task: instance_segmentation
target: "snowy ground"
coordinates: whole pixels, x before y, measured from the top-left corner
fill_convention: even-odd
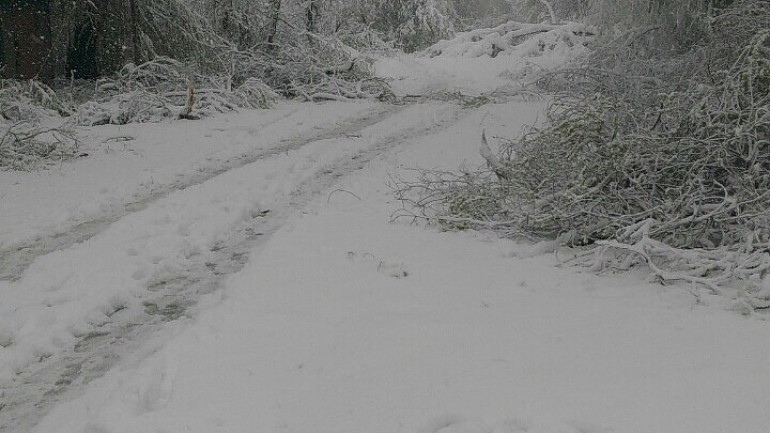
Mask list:
[[[693,296],[687,287],[651,285],[640,275],[600,277],[556,265],[559,259],[530,245],[497,239],[482,233],[451,233],[390,218],[399,205],[388,185],[393,176],[414,177],[413,167],[454,168],[461,164],[481,164],[477,145],[482,127],[489,136],[513,136],[538,117],[544,103],[511,101],[466,110],[452,103],[432,102],[398,106],[367,103],[285,104],[269,111],[252,111],[200,121],[92,129],[83,149],[89,156],[35,173],[0,173],[0,255],[4,280],[0,281],[0,431],[50,433],[300,432],[529,433],[766,432],[770,421],[770,346],[762,343],[770,329],[763,317],[744,317],[720,307],[717,300]],[[419,68],[420,91],[461,89],[467,82],[449,60],[420,60],[438,75]],[[408,71],[409,58],[387,60]]]

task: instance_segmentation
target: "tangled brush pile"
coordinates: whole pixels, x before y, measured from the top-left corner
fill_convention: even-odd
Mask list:
[[[162,119],[177,116],[183,111],[189,97],[187,87],[194,84],[194,107],[195,111],[201,114],[234,110],[239,107],[254,108],[268,108],[278,99],[278,95],[258,79],[247,79],[236,88],[228,77],[204,76],[190,73],[185,64],[170,58],[159,57],[139,65],[128,64],[114,77],[97,80],[94,90],[88,101],[78,107],[75,119],[77,123],[83,125],[120,124],[158,121]]]
[[[76,154],[78,146],[77,140],[69,127],[61,120],[61,116],[71,114],[72,107],[60,98],[50,87],[35,81],[23,82],[12,80],[0,80],[0,169],[29,170],[35,167],[38,162],[48,159],[59,160],[70,158]]]
[[[559,245],[592,247],[576,259],[600,270],[627,269],[638,264],[646,264],[658,280],[683,280],[723,294],[728,288],[739,291],[738,305],[745,310],[770,308],[770,84],[770,29],[756,31],[733,64],[709,81],[695,79],[665,87],[654,78],[649,80],[654,91],[607,91],[639,88],[639,76],[609,73],[605,70],[581,69],[581,91],[557,98],[550,111],[546,127],[532,130],[520,139],[503,144],[500,155],[492,155],[485,142],[481,149],[489,168],[460,174],[425,172],[420,182],[402,186],[400,196],[423,215],[452,228],[487,228],[506,236],[556,240]],[[602,84],[587,92],[588,81]]]

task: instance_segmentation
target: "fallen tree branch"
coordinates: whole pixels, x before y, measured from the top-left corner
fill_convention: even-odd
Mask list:
[[[487,163],[489,167],[497,176],[501,180],[508,180],[508,174],[506,168],[501,161],[499,157],[492,152],[490,148],[484,130],[481,137],[480,153]]]

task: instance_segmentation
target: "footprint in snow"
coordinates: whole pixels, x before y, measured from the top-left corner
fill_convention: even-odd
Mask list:
[[[145,376],[140,379],[134,391],[137,397],[137,408],[140,413],[144,413],[159,410],[167,406],[173,393],[173,385],[176,374],[176,364],[167,359],[163,359],[155,360],[154,365],[149,366]]]
[[[409,274],[404,263],[394,261],[384,260],[370,253],[362,253],[350,251],[346,254],[348,259],[354,262],[366,263],[379,272],[396,279],[406,278]]]

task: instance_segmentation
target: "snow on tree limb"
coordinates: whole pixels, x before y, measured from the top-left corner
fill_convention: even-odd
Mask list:
[[[694,292],[698,287],[736,299],[736,308],[745,313],[770,309],[770,162],[766,149],[770,139],[770,36],[770,9],[758,7],[756,2],[737,1],[711,22],[713,34],[691,43],[700,49],[676,53],[653,44],[662,40],[681,41],[679,30],[654,27],[656,34],[635,32],[632,45],[627,36],[606,43],[590,56],[588,66],[548,73],[542,83],[559,92],[549,112],[548,123],[503,146],[495,156],[482,136],[481,153],[488,167],[452,172],[424,171],[419,182],[401,185],[399,194],[410,214],[453,229],[492,229],[502,236],[547,239],[568,247],[580,247],[571,263],[590,266],[595,270],[616,272],[643,265],[657,282],[685,281]],[[482,55],[468,49],[524,29],[509,23],[498,28],[459,34],[456,41],[436,44],[430,51],[432,55]],[[738,23],[748,23],[750,27],[737,29]],[[709,53],[707,60],[701,57],[705,48]]]
[[[501,161],[499,157],[492,152],[488,143],[485,132],[484,130],[482,133],[480,145],[480,153],[487,163],[488,167],[493,170],[500,180],[506,180],[508,177],[507,169]]]
[[[557,25],[559,24],[559,20],[558,20],[555,12],[550,2],[546,0],[539,0],[540,3],[544,5],[547,9],[550,17],[551,17],[551,24]]]
[[[558,25],[550,24],[534,24],[509,21],[496,27],[473,30],[456,34],[452,40],[441,40],[424,51],[430,57],[444,56],[453,57],[467,57],[496,56],[495,51],[513,54],[527,51],[535,55],[539,51],[545,55],[546,46],[550,51],[562,45],[572,46],[585,44],[593,41],[598,33],[596,28],[580,23],[567,23]]]

